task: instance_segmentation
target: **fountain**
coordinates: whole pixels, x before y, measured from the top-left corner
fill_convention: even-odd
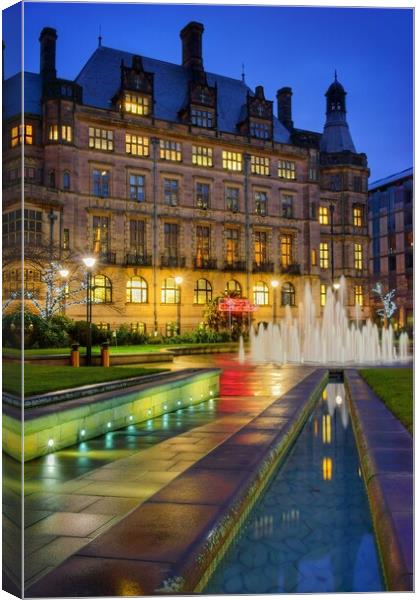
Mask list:
[[[342,275],[338,291],[328,288],[322,318],[316,317],[316,309],[309,283],[305,284],[303,303],[299,303],[297,319],[293,317],[290,306],[285,306],[285,315],[278,324],[269,323],[266,327],[261,322],[256,332],[251,326],[250,335],[250,350],[249,357],[251,362],[343,364],[353,364],[405,362],[409,360],[407,333],[402,333],[396,345],[394,339],[394,332],[391,326],[383,327],[380,333],[377,325],[370,320],[362,324],[360,310],[356,304],[356,321],[350,324],[345,310],[347,290],[345,279]],[[240,363],[244,360],[243,340],[239,356]]]
[[[240,335],[239,342],[239,354],[238,359],[240,364],[244,363],[245,359],[244,341],[242,335]]]

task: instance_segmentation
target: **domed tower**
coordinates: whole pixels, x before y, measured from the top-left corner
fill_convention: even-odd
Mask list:
[[[326,92],[326,120],[323,133],[320,144],[320,148],[321,152],[325,152],[332,153],[346,151],[356,152],[349,128],[346,118],[346,92],[340,81],[339,83],[335,72],[335,79]]]
[[[345,275],[347,282],[347,294],[350,316],[364,319],[369,316],[368,301],[368,249],[367,206],[367,182],[369,174],[366,155],[356,151],[347,121],[346,100],[347,94],[342,84],[338,81],[336,72],[334,80],[326,92],[326,118],[323,134],[320,141],[320,173],[321,195],[319,203],[320,244],[320,278],[323,289],[332,283],[337,284],[341,275]]]

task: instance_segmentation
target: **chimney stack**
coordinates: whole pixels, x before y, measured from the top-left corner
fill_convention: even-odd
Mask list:
[[[294,126],[292,118],[292,89],[289,87],[284,87],[277,91],[278,116],[278,120],[290,131],[292,130]]]
[[[52,28],[44,27],[39,37],[40,45],[40,72],[43,82],[50,81],[56,79],[57,74],[56,71],[56,43],[57,37],[56,30]]]
[[[190,22],[181,30],[180,35],[182,42],[182,66],[196,70],[203,70],[202,49],[202,36],[204,29],[203,24],[196,22]]]

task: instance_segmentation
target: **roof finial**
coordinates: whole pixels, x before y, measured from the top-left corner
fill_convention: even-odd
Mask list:
[[[334,74],[334,78],[336,84],[337,82],[337,70],[335,69]]]
[[[243,62],[242,65],[242,69],[241,78],[243,83],[245,83],[245,66]]]
[[[102,45],[101,27],[101,25],[99,25],[99,26],[99,30],[98,43],[98,47],[101,47]]]

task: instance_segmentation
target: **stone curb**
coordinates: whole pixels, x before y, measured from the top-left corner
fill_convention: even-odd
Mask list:
[[[327,369],[317,369],[224,442],[136,509],[118,524],[86,546],[28,589],[25,597],[53,596],[76,595],[116,595],[118,582],[109,576],[105,587],[100,581],[105,564],[118,569],[119,577],[130,579],[140,595],[200,592],[203,588],[282,459],[299,433],[328,378]],[[230,490],[222,502],[182,502],[180,497],[188,479],[201,474],[209,479],[223,480]],[[268,443],[245,447],[241,436],[263,434]],[[182,533],[178,526],[162,523],[161,518],[173,520],[176,514],[182,514]],[[135,537],[135,543],[126,548],[128,531]],[[185,541],[178,541],[185,534]],[[236,475],[235,485],[231,480]],[[151,527],[153,532],[150,540]]]
[[[367,491],[375,531],[387,587],[391,591],[413,591],[413,440],[409,433],[394,416],[355,370],[345,370],[345,381],[361,467]]]

